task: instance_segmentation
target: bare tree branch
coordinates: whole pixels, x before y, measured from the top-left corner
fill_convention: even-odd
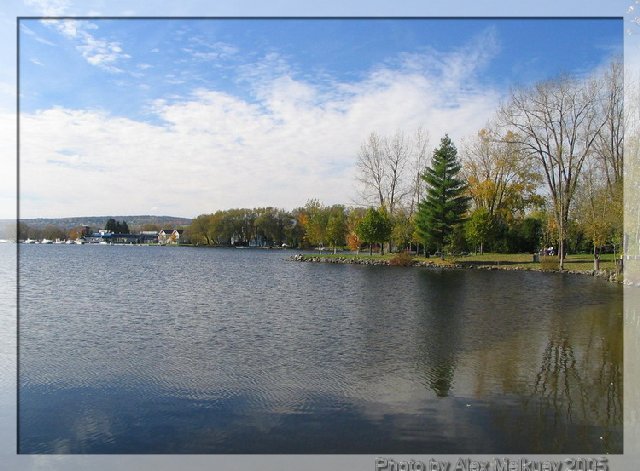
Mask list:
[[[563,268],[565,242],[572,199],[576,190],[576,184],[586,159],[590,156],[594,148],[594,143],[606,122],[601,111],[599,83],[594,80],[580,81],[564,76],[556,80],[543,82],[530,89],[512,91],[510,102],[501,107],[498,114],[501,124],[516,131],[512,142],[518,144],[536,158],[544,173],[553,204],[553,210],[559,231],[560,259],[560,267]]]

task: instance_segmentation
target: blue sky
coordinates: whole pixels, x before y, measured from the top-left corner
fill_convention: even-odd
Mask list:
[[[446,132],[460,145],[484,126],[512,87],[526,86],[565,73],[587,76],[622,53],[623,21],[614,19],[415,19],[106,19],[54,20],[24,19],[20,21],[21,165],[21,209],[23,217],[51,217],[90,214],[167,214],[190,217],[224,208],[266,206],[294,208],[315,197],[327,204],[358,202],[355,166],[359,146],[372,131],[388,136],[402,129],[409,137],[420,127],[428,133],[432,150]],[[78,198],[77,194],[91,194],[92,198]]]
[[[103,109],[113,114],[153,120],[147,107],[153,99],[176,99],[187,96],[197,87],[222,91],[255,103],[259,82],[286,72],[294,79],[310,83],[327,93],[335,93],[335,84],[360,82],[378,68],[405,69],[412,57],[432,62],[430,68],[447,67],[442,61],[447,54],[462,53],[482,43],[473,86],[494,88],[500,90],[546,78],[562,72],[587,73],[622,50],[622,26],[620,20],[464,20],[392,19],[370,20],[339,19],[331,20],[80,20],[66,30],[59,24],[44,24],[38,20],[22,20],[20,40],[22,109],[27,112],[52,107]]]

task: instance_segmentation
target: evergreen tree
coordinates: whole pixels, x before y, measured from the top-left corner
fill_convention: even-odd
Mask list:
[[[105,230],[120,234],[128,234],[129,232],[128,224],[124,220],[120,222],[110,217],[106,223]]]
[[[426,184],[426,195],[424,200],[420,202],[416,222],[417,231],[426,245],[436,245],[442,254],[455,227],[462,222],[470,199],[465,195],[466,187],[464,180],[457,178],[461,166],[457,158],[457,151],[449,136],[442,138],[440,145],[434,152],[430,165],[421,177]]]
[[[113,232],[117,232],[117,228],[118,224],[115,219],[111,218],[106,222],[105,229],[105,230]]]
[[[117,232],[123,234],[128,234],[129,232],[128,224],[127,224],[125,220],[121,221],[123,222],[117,224]]]

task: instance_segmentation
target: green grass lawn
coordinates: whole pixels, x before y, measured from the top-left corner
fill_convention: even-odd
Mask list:
[[[547,262],[539,263],[533,263],[533,254],[510,254],[486,253],[482,255],[472,255],[455,258],[456,262],[466,265],[507,265],[515,267],[530,268],[542,268],[544,263],[546,268],[557,269],[558,257],[546,257]],[[565,260],[564,267],[567,270],[592,270],[594,266],[592,254],[569,254]],[[615,268],[613,254],[604,254],[600,256],[600,270],[608,269],[611,270]],[[545,261],[545,256],[540,258]]]
[[[481,255],[453,256],[446,256],[444,260],[432,256],[428,260],[443,266],[450,265],[454,263],[469,266],[502,266],[515,268],[544,269],[558,269],[557,262],[557,257],[548,257],[544,267],[540,262],[533,263],[533,254],[518,254],[486,253]],[[565,260],[564,270],[593,270],[593,254],[569,254]],[[313,256],[330,258],[341,257],[352,257],[390,260],[396,254],[387,254],[383,255],[377,254],[370,255],[366,250],[357,255],[350,253],[339,253],[335,254],[319,253]],[[602,254],[600,258],[600,270],[614,270],[614,254]],[[424,256],[417,256],[413,259],[425,260]]]

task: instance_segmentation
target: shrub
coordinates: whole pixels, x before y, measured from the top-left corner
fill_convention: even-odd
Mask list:
[[[393,266],[411,266],[413,263],[413,257],[409,254],[405,252],[395,254],[390,260],[389,263]]]
[[[542,256],[540,260],[540,265],[542,270],[558,270],[559,268],[559,257],[557,256]]]

